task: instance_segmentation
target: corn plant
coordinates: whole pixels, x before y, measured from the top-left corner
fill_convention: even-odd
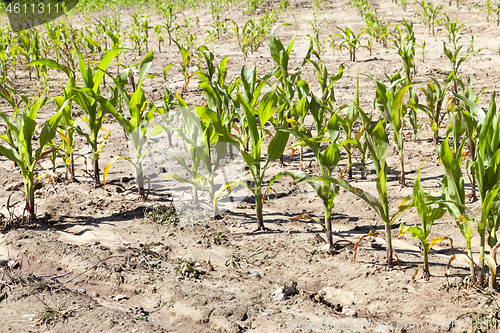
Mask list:
[[[413,83],[410,83],[398,89],[397,90],[398,85],[403,83],[407,78],[402,78],[398,71],[394,76],[390,78],[391,85],[387,87],[377,78],[368,74],[363,74],[374,80],[377,86],[376,91],[376,105],[384,116],[387,121],[390,122],[394,130],[394,140],[398,148],[399,153],[400,167],[401,168],[399,180],[401,186],[405,186],[404,155],[404,141],[403,137],[404,121],[404,117],[406,113],[406,105],[404,104],[404,100],[406,93],[410,88]]]
[[[497,26],[500,26],[500,1],[495,1],[493,9],[494,13],[495,13]]]
[[[433,36],[435,35],[435,26],[437,22],[436,20],[443,7],[442,5],[440,6],[435,6],[431,3],[429,3],[424,0],[417,2],[420,6],[421,7],[423,16],[424,16],[423,21],[426,22],[429,28],[429,31],[431,31]]]
[[[356,52],[361,46],[361,41],[360,37],[365,33],[363,31],[357,35],[354,33],[350,27],[343,29],[337,26],[337,28],[342,32],[334,35],[342,39],[338,49],[342,50],[344,48],[348,50],[350,55],[350,61],[356,61]]]
[[[443,164],[445,170],[445,174],[442,179],[441,183],[444,202],[448,211],[458,226],[461,233],[466,241],[467,252],[470,262],[470,277],[475,280],[475,269],[472,251],[472,227],[466,211],[465,200],[465,192],[464,181],[461,169],[461,165],[463,156],[463,150],[465,141],[454,150],[450,149],[449,144],[449,137],[447,137],[439,147],[439,156]],[[461,130],[454,130],[456,135]]]
[[[247,0],[247,4],[246,8],[247,14],[253,14],[260,6],[264,1],[265,0]]]
[[[356,89],[355,94],[347,110],[347,113],[345,117],[342,117],[338,115],[333,115],[332,118],[337,118],[337,120],[341,126],[345,134],[346,138],[341,144],[345,149],[347,154],[348,160],[347,165],[348,175],[348,179],[352,179],[352,169],[353,163],[352,159],[353,153],[353,149],[356,147],[361,148],[360,142],[359,140],[361,137],[362,132],[359,130],[355,132],[355,125],[359,118],[359,92],[358,94],[359,86],[359,77],[358,77]],[[354,137],[352,137],[354,132],[356,133]]]
[[[287,47],[284,46],[280,39],[276,37],[274,33],[276,28],[273,28],[270,33],[270,54],[276,64],[274,75],[278,81],[278,86],[279,106],[275,117],[269,119],[277,132],[287,121],[289,112],[294,108],[295,90],[294,88],[306,63],[310,58],[313,42],[311,41],[308,51],[302,62],[301,66],[296,73],[291,74],[288,66],[294,43],[295,43],[296,35],[291,40]],[[283,156],[281,156],[280,161],[283,165]]]
[[[320,171],[320,175],[310,175],[305,172],[300,172],[282,171],[277,174],[271,179],[267,192],[275,181],[283,177],[292,177],[297,184],[306,182],[311,185],[322,200],[325,208],[324,222],[317,218],[304,215],[300,216],[302,218],[312,219],[323,227],[326,233],[330,252],[333,253],[334,247],[332,234],[331,217],[332,211],[334,207],[334,199],[339,195],[339,185],[329,179],[341,158],[338,144],[339,132],[338,118],[332,118],[328,123],[329,140],[315,140],[318,138],[309,138],[303,133],[289,129],[282,129],[282,131],[291,133],[301,141],[308,145],[310,149],[314,152]],[[328,141],[327,145],[322,145],[322,141]]]
[[[143,159],[150,150],[143,150],[147,142],[146,132],[151,122],[154,118],[156,107],[153,105],[147,110],[149,104],[142,89],[142,84],[147,77],[147,73],[153,61],[153,53],[152,49],[141,62],[135,66],[140,67],[139,74],[139,80],[136,88],[132,96],[124,89],[124,85],[128,82],[128,70],[115,78],[108,74],[113,80],[115,84],[115,88],[114,95],[111,101],[103,97],[90,88],[82,89],[80,91],[88,96],[99,102],[101,108],[106,112],[110,112],[122,127],[127,135],[132,146],[133,154],[132,158],[121,156],[116,156],[105,167],[103,173],[103,182],[106,183],[106,177],[112,164],[119,159],[124,159],[131,163],[135,169],[138,188],[138,194],[144,199],[148,198],[144,187],[144,179],[142,163]],[[118,94],[124,103],[117,103],[113,99],[118,98]],[[118,111],[113,104],[119,104]],[[121,110],[124,105],[128,110]]]
[[[179,63],[174,63],[168,66],[173,65],[179,69],[182,74],[184,78],[184,85],[181,92],[181,95],[187,92],[187,87],[189,83],[191,78],[197,73],[195,72],[190,72],[191,64],[194,57],[193,51],[189,45],[181,45],[178,41],[174,40],[174,44],[175,43],[181,55],[182,61]]]
[[[344,188],[365,201],[373,208],[380,217],[384,223],[385,227],[387,247],[387,265],[389,268],[393,267],[393,254],[391,228],[393,223],[400,214],[411,207],[411,204],[407,204],[408,199],[403,200],[398,206],[398,212],[391,217],[389,211],[387,189],[387,173],[388,167],[386,160],[389,148],[389,143],[386,132],[385,120],[380,120],[374,127],[369,138],[368,145],[375,167],[377,175],[377,184],[378,198],[368,192],[352,186],[346,181],[339,179],[324,176],[319,178],[318,181],[328,181]]]
[[[165,41],[165,37],[162,30],[162,26],[159,24],[158,23],[155,27],[155,33],[157,38],[157,42],[158,48],[159,53],[161,53],[161,48],[163,44],[164,46]]]
[[[476,192],[476,178],[474,166],[474,162],[476,159],[476,144],[478,121],[467,104],[461,103],[456,106],[456,115],[452,118],[457,118],[464,130],[468,145],[468,151],[470,158],[467,162],[466,168],[469,179],[471,182],[471,192],[469,195],[472,201],[477,201]],[[461,88],[463,96],[473,101],[477,104],[482,94],[476,95],[471,86],[469,79],[467,89],[464,84],[460,79],[454,80]]]
[[[463,24],[459,23],[458,19],[452,20],[445,14],[442,15],[444,16],[443,23],[444,27],[445,25],[446,30],[443,31],[444,36],[445,35],[452,47],[454,53],[457,49],[457,45],[460,40],[461,39],[465,37],[461,34],[461,30],[463,30],[465,26]]]
[[[443,47],[445,55],[447,56],[450,61],[452,69],[451,70],[451,74],[453,79],[458,78],[458,71],[459,67],[468,57],[477,53],[481,51],[481,49],[471,52],[470,52],[460,58],[459,55],[460,50],[464,47],[462,45],[455,50],[454,51],[450,50],[450,49],[449,45],[445,42],[443,42]],[[456,89],[455,92],[457,92]]]
[[[205,60],[207,69],[205,70],[200,66],[198,66],[199,70],[198,77],[201,82],[199,86],[204,92],[208,102],[208,108],[212,111],[217,112],[220,116],[225,129],[229,134],[234,127],[237,130],[244,142],[248,142],[244,150],[248,152],[249,132],[241,128],[247,128],[246,117],[240,108],[237,107],[237,101],[233,98],[236,92],[236,88],[242,81],[245,91],[250,90],[255,87],[252,74],[254,72],[249,72],[249,68],[244,66],[241,73],[243,79],[233,80],[226,84],[228,56],[224,57],[217,65],[215,62],[215,56],[207,48],[202,46],[199,50]],[[229,151],[230,159],[234,158],[233,145],[229,144]],[[247,102],[254,107],[253,101],[247,98]],[[248,91],[248,95],[244,94],[245,99],[253,93]],[[260,87],[262,88],[265,82],[261,82]],[[237,116],[239,123],[234,122]],[[255,104],[259,101],[255,99]]]
[[[106,111],[100,106],[98,101],[79,90],[77,86],[75,77],[68,67],[59,64],[52,60],[46,59],[41,59],[30,63],[34,65],[37,64],[46,65],[53,69],[62,70],[68,77],[70,81],[68,88],[72,91],[71,95],[73,99],[82,109],[86,116],[82,119],[87,122],[90,134],[84,132],[79,126],[75,128],[80,135],[84,136],[87,142],[92,148],[92,157],[94,169],[93,178],[95,187],[100,187],[100,182],[99,161],[101,148],[99,146],[98,137],[102,127],[102,122]],[[90,63],[86,64],[85,60],[78,47],[74,46],[77,53],[80,73],[83,80],[84,88],[92,90],[96,96],[100,96],[101,82],[106,72],[104,72],[111,62],[121,51],[121,49],[113,49],[107,52],[97,67],[97,71],[93,72]]]
[[[473,101],[459,94],[454,95],[470,107],[471,111],[479,120],[478,133],[476,144],[477,148],[476,155],[476,161],[474,161],[474,167],[479,189],[481,204],[481,214],[480,219],[475,219],[478,232],[480,236],[479,271],[478,283],[483,286],[484,280],[484,270],[485,250],[486,240],[490,248],[490,255],[494,256],[493,249],[497,242],[497,238],[496,234],[500,226],[500,197],[497,195],[500,190],[500,155],[500,141],[497,139],[500,135],[500,119],[497,114],[496,101],[495,102],[496,94],[493,92],[487,112],[485,112]]]
[[[420,220],[421,226],[414,225],[412,226],[408,226],[403,223],[400,224],[400,228],[399,237],[407,232],[411,234],[413,238],[419,239],[422,245],[423,253],[423,258],[424,264],[423,269],[424,277],[428,278],[430,275],[428,257],[429,252],[432,246],[445,239],[441,237],[436,237],[432,239],[429,239],[432,227],[435,221],[441,218],[445,214],[446,210],[443,203],[437,204],[435,203],[440,201],[441,197],[440,193],[430,193],[424,192],[420,179],[420,172],[422,165],[418,168],[418,173],[413,188],[413,200],[412,204],[416,209]]]
[[[445,118],[447,111],[443,109],[443,105],[445,98],[447,89],[448,89],[451,83],[452,76],[450,75],[444,82],[444,86],[441,86],[438,81],[434,78],[429,82],[427,84],[427,88],[421,88],[425,95],[427,103],[428,104],[421,107],[421,108],[428,116],[431,127],[433,134],[433,143],[436,145],[439,139],[439,130]]]
[[[216,195],[215,173],[221,165],[221,161],[225,158],[227,146],[226,142],[218,142],[220,137],[214,130],[214,125],[206,123],[200,121],[195,110],[201,113],[205,112],[206,107],[202,106],[196,106],[196,108],[189,108],[179,96],[180,113],[183,125],[176,128],[176,132],[187,146],[190,156],[190,161],[186,164],[186,159],[180,155],[164,152],[165,156],[173,157],[182,165],[191,178],[185,178],[175,174],[169,175],[179,182],[192,185],[193,191],[193,201],[195,205],[199,204],[198,190],[204,190],[208,184],[208,190],[213,207],[213,217],[220,216]],[[215,155],[212,151],[212,146],[215,146],[216,151]],[[198,169],[203,165],[204,174]]]
[[[26,206],[25,210],[28,214],[28,221],[32,221],[36,220],[35,204],[35,187],[37,180],[35,177],[35,168],[38,162],[44,157],[52,153],[52,149],[44,151],[45,146],[51,142],[55,136],[57,129],[57,125],[62,114],[61,110],[52,116],[46,121],[41,130],[37,140],[33,139],[38,128],[36,119],[39,109],[51,101],[47,97],[41,96],[30,102],[26,96],[21,95],[21,101],[15,101],[14,90],[10,94],[6,91],[2,91],[0,96],[7,100],[14,110],[14,113],[9,120],[5,113],[0,111],[0,117],[4,121],[7,128],[7,134],[0,137],[7,145],[0,145],[0,154],[17,164],[20,169],[24,179],[26,202]],[[22,103],[22,110],[17,107]]]
[[[261,146],[265,135],[264,126],[272,117],[276,109],[278,102],[278,98],[275,84],[263,96],[260,100],[257,110],[248,104],[244,96],[238,91],[238,101],[245,115],[247,127],[242,127],[242,131],[249,131],[248,135],[251,140],[251,152],[247,153],[245,150],[246,143],[239,138],[235,138],[229,135],[230,133],[225,129],[221,116],[207,108],[198,108],[197,111],[203,122],[213,124],[216,132],[223,137],[220,141],[225,141],[234,144],[240,151],[249,169],[254,181],[253,187],[244,182],[228,181],[217,193],[216,197],[226,189],[238,185],[248,188],[254,195],[258,226],[256,230],[266,230],[262,212],[263,201],[262,190],[264,176],[270,162],[280,158],[287,144],[289,133],[281,131],[276,133],[269,144],[267,157],[264,164],[262,163]],[[259,126],[257,120],[257,115],[259,120]]]

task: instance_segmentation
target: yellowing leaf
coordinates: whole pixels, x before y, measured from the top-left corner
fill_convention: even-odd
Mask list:
[[[440,243],[442,241],[448,239],[448,237],[435,237],[435,239],[434,237],[429,245],[429,250],[436,244]]]

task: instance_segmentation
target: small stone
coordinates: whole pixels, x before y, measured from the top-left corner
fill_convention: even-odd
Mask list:
[[[234,295],[229,295],[226,297],[228,300],[232,300],[236,298]]]
[[[261,277],[261,274],[258,272],[253,272],[255,273],[251,273],[250,272],[249,277]]]
[[[116,296],[112,299],[115,301],[120,301],[125,299],[129,299],[129,297],[125,295],[121,295],[121,294]]]
[[[98,292],[94,292],[92,295],[92,297],[95,297],[93,298],[98,297],[100,296]]]
[[[160,261],[150,261],[149,264],[151,267],[157,267],[160,263]]]
[[[341,313],[346,316],[351,317],[355,317],[357,316],[357,312],[353,309],[352,309],[348,306],[344,306]]]
[[[278,296],[283,293],[284,288],[282,287],[281,287],[277,289],[274,293],[275,296]]]
[[[278,300],[281,301],[286,300],[287,296],[285,293],[282,293],[278,295]]]
[[[10,269],[18,269],[16,268],[20,267],[20,265],[18,261],[13,260],[9,260],[7,264]]]
[[[86,294],[86,289],[82,289],[84,288],[80,289],[76,289],[77,292],[81,293]]]
[[[264,313],[263,311],[262,316],[269,316],[272,314],[265,312]]]

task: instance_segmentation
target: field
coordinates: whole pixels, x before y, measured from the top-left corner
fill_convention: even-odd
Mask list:
[[[81,2],[70,12],[49,23],[14,33],[4,14],[0,37],[0,332],[490,332],[500,330],[500,314],[496,270],[497,232],[500,224],[500,116],[495,101],[500,72],[500,2],[384,0],[354,1],[248,0],[194,1]]]

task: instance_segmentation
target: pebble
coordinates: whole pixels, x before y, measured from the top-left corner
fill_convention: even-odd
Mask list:
[[[120,301],[124,299],[129,299],[129,297],[125,295],[121,295],[121,294],[116,296],[112,299],[115,301]]]
[[[349,317],[355,317],[357,316],[357,312],[353,309],[352,309],[348,306],[344,306],[342,309],[342,314]]]
[[[76,289],[77,292],[81,293],[86,294],[86,289],[82,289],[84,288],[80,289]]]
[[[278,300],[281,301],[286,300],[287,295],[284,293],[282,293],[278,295]]]
[[[225,297],[229,300],[232,300],[236,298],[234,295],[229,295]]]
[[[261,274],[258,272],[253,272],[255,273],[251,273],[250,272],[249,277],[261,277]]]
[[[16,269],[21,266],[20,265],[19,262],[11,259],[12,260],[9,260],[7,264],[10,269]]]

